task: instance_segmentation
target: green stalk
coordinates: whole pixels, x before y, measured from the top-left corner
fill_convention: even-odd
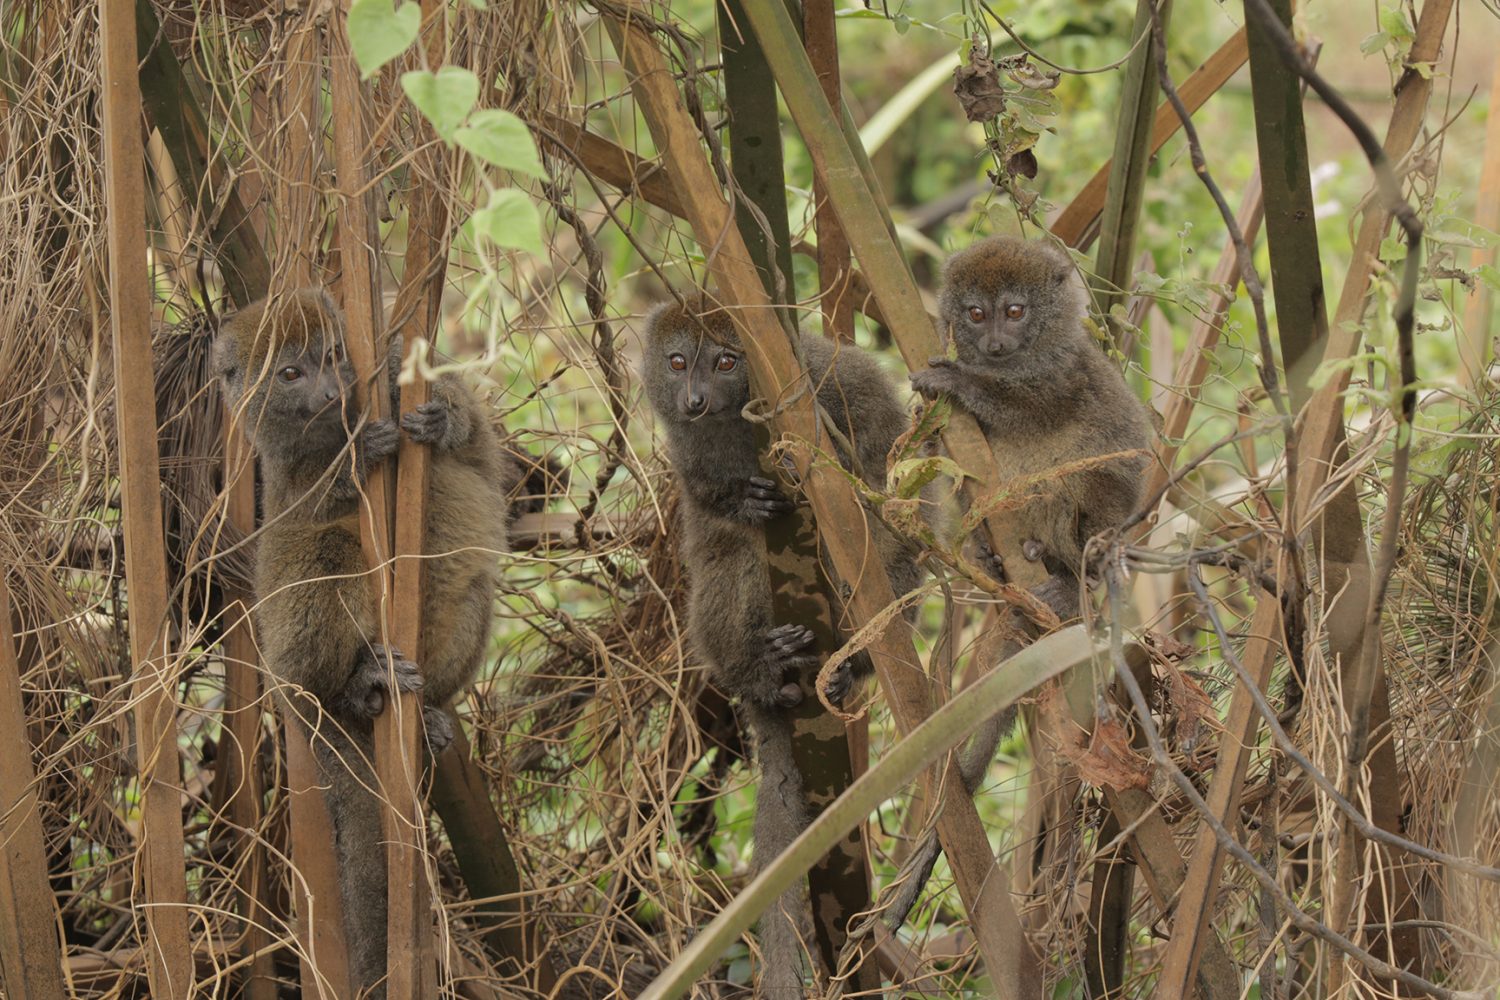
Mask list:
[[[1090,637],[1083,625],[1074,625],[1045,637],[993,668],[972,686],[954,696],[890,750],[812,823],[781,855],[732,900],[656,979],[640,994],[638,1000],[671,1000],[685,993],[789,886],[849,831],[865,820],[879,805],[973,732],[977,727],[1047,681],[1107,655],[1107,644]]]
[[[1107,317],[1112,307],[1123,300],[1132,279],[1135,261],[1134,246],[1142,207],[1143,189],[1151,153],[1151,134],[1158,94],[1154,44],[1151,38],[1151,8],[1156,0],[1139,0],[1131,40],[1146,38],[1137,45],[1126,66],[1120,101],[1119,122],[1104,209],[1101,217],[1099,243],[1095,269],[1098,281],[1097,303]],[[1171,10],[1170,0],[1161,4],[1160,15],[1165,33]],[[1120,342],[1120,330],[1114,330],[1116,343]]]

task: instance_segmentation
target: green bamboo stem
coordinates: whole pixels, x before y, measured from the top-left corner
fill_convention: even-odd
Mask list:
[[[1119,123],[1101,224],[1095,270],[1098,280],[1097,303],[1107,317],[1112,307],[1123,300],[1133,275],[1135,238],[1141,212],[1145,177],[1151,154],[1151,135],[1158,92],[1154,44],[1148,36],[1133,52],[1127,64],[1121,91]],[[1158,0],[1139,0],[1130,38],[1137,39],[1151,32],[1151,8]],[[1171,9],[1169,0],[1161,3],[1160,16],[1165,33]],[[1115,333],[1116,342],[1120,341],[1118,329]]]

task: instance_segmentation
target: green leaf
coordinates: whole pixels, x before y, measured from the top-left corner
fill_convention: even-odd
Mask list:
[[[476,235],[503,249],[519,249],[541,256],[547,255],[540,236],[540,218],[535,205],[527,194],[515,188],[506,188],[492,192],[487,206],[473,214],[471,221]]]
[[[519,117],[507,111],[499,109],[485,109],[474,114],[466,127],[458,129],[454,136],[458,145],[477,157],[491,164],[533,177],[545,178],[546,174],[540,160],[534,140],[529,130]]]
[[[1485,264],[1476,269],[1475,273],[1478,278],[1490,288],[1494,290],[1500,291],[1500,270],[1493,265]]]
[[[427,117],[440,137],[446,141],[452,141],[454,132],[466,118],[478,99],[480,84],[474,73],[462,67],[444,66],[435,74],[425,70],[410,71],[401,75],[401,85],[408,98]]]
[[[1394,39],[1411,40],[1415,35],[1404,11],[1398,8],[1385,8],[1380,11],[1379,20],[1380,28]]]
[[[897,463],[888,471],[888,479],[892,486],[892,491],[898,498],[909,499],[917,497],[926,486],[941,476],[948,476],[956,486],[963,478],[962,469],[951,459],[944,456],[930,456],[922,458],[908,459]]]
[[[1391,36],[1383,31],[1370,34],[1363,39],[1359,47],[1361,54],[1370,55],[1383,49],[1391,40]]]
[[[390,0],[353,0],[347,13],[346,28],[352,53],[364,79],[369,79],[383,66],[401,54],[417,37],[421,22],[421,11],[419,5],[408,0],[393,8]]]

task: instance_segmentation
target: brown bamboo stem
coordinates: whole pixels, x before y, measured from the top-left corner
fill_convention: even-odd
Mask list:
[[[262,703],[255,641],[250,622],[251,593],[226,592],[223,613],[227,626],[221,642],[225,679],[224,727],[229,737],[220,743],[218,765],[224,772],[229,817],[236,834],[236,856],[240,858],[238,903],[244,931],[239,951],[247,964],[242,989],[245,1000],[276,1000],[276,980],[269,928],[267,861],[264,846],[256,834],[260,827],[264,789],[258,762],[262,728]],[[248,442],[235,422],[226,414],[224,425],[224,476],[228,521],[241,537],[248,537],[255,529],[254,463]]]
[[[418,791],[422,759],[421,734],[422,706],[420,693],[405,692],[391,699],[375,725],[375,762],[379,787],[388,808],[382,811],[387,854],[388,997],[415,1000],[437,994],[436,956],[432,947],[428,875],[425,862],[425,821]],[[348,328],[346,346],[358,380],[360,410],[373,419],[388,417],[389,393],[377,257],[380,243],[366,194],[367,99],[344,31],[331,33],[330,76],[334,106],[341,111],[333,116],[335,158],[341,199],[338,221],[341,250],[343,307]],[[360,534],[372,576],[380,633],[409,655],[415,655],[420,637],[420,557],[408,560],[415,573],[393,573],[393,554],[420,554],[425,502],[426,453],[412,454],[410,441],[402,440],[400,481],[393,496],[388,474],[373,473],[364,485]],[[425,387],[413,387],[402,396],[419,402],[425,399]],[[394,502],[405,502],[395,527],[394,550],[392,534]],[[341,11],[347,19],[349,0],[344,0]]]
[[[39,809],[31,745],[28,737],[19,663],[13,634],[9,587],[0,573],[0,846],[0,966],[0,982],[9,998],[61,998],[65,996],[56,898],[49,884],[45,842]]]
[[[151,942],[149,979],[153,996],[164,999],[190,996],[194,976],[189,935],[174,690],[174,666],[167,643],[168,591],[156,431],[150,324],[152,316],[145,232],[145,191],[140,122],[141,108],[133,0],[100,0],[104,137],[110,301],[115,376],[122,511],[129,592],[128,612],[132,666],[131,695],[136,723],[138,771],[142,803],[140,855],[146,938]]]
[[[293,866],[292,893],[297,919],[297,935],[300,964],[299,976],[302,997],[335,1000],[353,996],[331,815],[322,790],[322,780],[307,731],[296,710],[282,712],[287,761],[288,809]],[[308,705],[299,714],[308,719],[318,718],[317,706]]]
[[[824,321],[825,335],[852,343],[854,338],[854,297],[850,288],[851,254],[849,244],[829,199],[825,182],[814,177],[815,225],[818,240],[817,257],[819,272],[820,306]],[[803,38],[809,61],[814,68],[830,107],[842,107],[842,100],[837,33],[832,0],[806,0],[802,7]]]

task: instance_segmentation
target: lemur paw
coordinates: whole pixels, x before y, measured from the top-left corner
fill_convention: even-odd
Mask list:
[[[817,654],[806,650],[816,642],[815,634],[801,625],[785,624],[770,630],[766,636],[766,647],[763,659],[762,680],[765,690],[758,692],[759,700],[774,707],[787,708],[794,707],[802,701],[803,695],[797,674],[817,662]]]
[[[344,700],[347,708],[357,715],[373,720],[385,710],[392,672],[398,692],[413,692],[421,689],[423,681],[419,668],[396,649],[376,643],[361,658],[344,689]]]
[[[774,481],[760,477],[750,477],[745,496],[742,502],[742,508],[748,520],[755,523],[762,523],[784,515],[795,509],[795,503],[784,495]]]
[[[823,690],[829,701],[835,705],[842,705],[852,689],[855,681],[855,673],[851,658],[844,661],[830,674]]]
[[[951,384],[953,363],[946,358],[934,358],[929,361],[930,367],[921,371],[910,373],[908,377],[912,388],[925,399],[932,400],[942,393],[949,391]]]
[[[415,442],[425,444],[437,444],[443,441],[449,430],[449,408],[443,401],[433,400],[420,405],[414,410],[401,417],[401,428],[407,432]]]
[[[430,757],[435,759],[451,745],[455,736],[454,724],[451,716],[445,710],[429,705],[423,705],[423,718],[426,744]]]
[[[400,433],[394,421],[387,419],[380,419],[369,422],[362,431],[360,439],[360,448],[362,460],[367,468],[394,454],[399,447]]]

